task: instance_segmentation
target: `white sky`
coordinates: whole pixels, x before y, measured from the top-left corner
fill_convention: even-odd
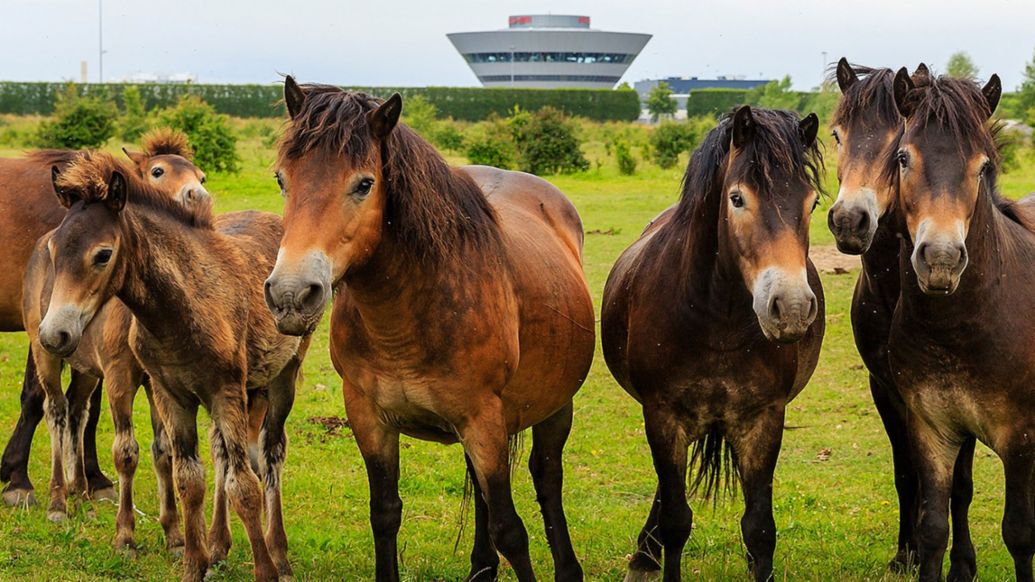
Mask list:
[[[1035,0],[595,0],[591,1],[355,0],[104,0],[105,76],[110,81],[138,72],[165,74],[192,72],[202,82],[274,82],[280,73],[294,73],[300,80],[353,85],[478,85],[475,77],[447,39],[445,33],[505,28],[508,15],[553,12],[591,15],[594,29],[649,33],[655,35],[622,80],[631,82],[650,77],[737,75],[772,78],[790,74],[797,88],[806,89],[819,84],[824,50],[830,62],[844,55],[854,62],[877,66],[914,66],[922,60],[942,71],[949,55],[961,49],[969,53],[984,76],[998,71],[1008,91],[1020,84],[1023,67],[1035,50]],[[80,60],[88,60],[91,80],[97,80],[97,0],[0,0],[0,80],[78,80]]]

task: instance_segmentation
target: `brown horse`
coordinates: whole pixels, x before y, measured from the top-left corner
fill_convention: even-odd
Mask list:
[[[586,377],[595,345],[592,303],[580,262],[584,232],[576,209],[560,191],[538,177],[486,167],[450,168],[436,151],[409,128],[397,125],[402,103],[398,94],[385,101],[327,86],[301,86],[286,78],[285,99],[291,120],[280,148],[277,175],[286,199],[285,232],[276,266],[266,284],[267,300],[282,332],[304,334],[317,323],[334,288],[330,354],[343,382],[345,406],[368,473],[378,581],[398,580],[397,537],[403,507],[398,494],[400,432],[425,440],[462,444],[475,487],[476,527],[470,579],[494,580],[502,552],[521,580],[534,580],[526,531],[511,499],[508,438],[531,426],[534,440],[529,464],[559,580],[581,579],[582,571],[571,545],[562,504],[562,453],[572,422],[572,398]]]
[[[22,288],[27,264],[37,239],[58,225],[65,211],[53,196],[51,173],[52,166],[64,167],[77,154],[67,151],[34,152],[21,159],[0,159],[0,245],[9,251],[10,268],[0,274],[0,331],[23,331]],[[205,176],[190,160],[190,150],[185,134],[167,129],[159,129],[148,133],[141,139],[144,151],[140,153],[126,151],[138,173],[164,192],[183,201],[207,197],[204,186]],[[44,394],[31,353],[27,361],[21,398],[21,410],[18,422],[0,460],[0,481],[9,482],[3,491],[3,501],[11,506],[34,502],[33,488],[27,472],[28,459],[35,428],[43,417]],[[97,461],[95,432],[101,403],[101,392],[94,390],[97,380],[74,369],[67,397],[74,399],[86,398],[92,393],[84,436],[84,460],[89,492],[95,498],[115,498],[112,482],[101,472]]]
[[[1030,437],[1035,426],[1035,401],[1031,387],[1035,367],[1030,348],[1035,339],[1035,326],[1026,314],[1034,311],[1035,201],[1016,203],[1000,198],[996,188],[999,157],[990,120],[1001,95],[1001,83],[995,74],[983,88],[968,80],[943,77],[916,84],[903,68],[894,79],[894,99],[905,120],[903,135],[885,163],[887,183],[898,188],[899,230],[905,240],[900,264],[901,296],[893,318],[889,344],[890,364],[909,412],[908,429],[920,475],[920,518],[916,535],[921,581],[939,580],[949,533],[947,512],[954,483],[953,472],[960,450],[975,438],[988,445],[1003,461],[1006,486],[1002,536],[1014,560],[1016,580],[1032,582],[1032,558],[1035,553],[1035,448]],[[958,580],[972,580],[976,571],[954,568],[949,577]]]
[[[905,571],[915,560],[914,527],[919,516],[919,475],[912,459],[907,427],[907,409],[888,362],[888,342],[893,314],[900,290],[898,267],[900,246],[895,211],[897,191],[882,178],[885,161],[901,137],[902,119],[894,100],[893,85],[895,71],[852,66],[843,57],[836,67],[836,79],[843,95],[834,113],[831,124],[839,155],[838,176],[841,185],[837,200],[828,213],[828,224],[841,251],[850,254],[862,254],[862,269],[854,292],[851,315],[856,346],[869,372],[871,393],[892,447],[895,481],[899,502],[898,551],[888,566],[895,571]],[[961,448],[955,471],[952,501],[953,537],[952,572],[974,572],[975,559],[966,515],[973,494],[972,467],[975,439],[967,439]],[[929,70],[922,63],[913,76],[914,81],[924,83],[930,78]]]
[[[722,486],[723,455],[739,476],[747,506],[741,524],[750,566],[757,581],[771,579],[776,535],[772,506],[772,484],[782,438],[786,405],[805,387],[817,364],[824,331],[824,298],[818,274],[808,257],[810,216],[818,201],[822,160],[817,144],[818,119],[813,113],[801,120],[793,113],[741,107],[721,120],[693,154],[685,174],[680,202],[662,213],[618,259],[606,283],[601,317],[603,352],[610,371],[626,391],[642,404],[646,431],[659,483],[647,522],[642,531],[625,580],[652,580],[664,564],[664,580],[679,581],[681,552],[691,532],[693,515],[687,501],[688,448],[694,446],[690,464],[698,466],[693,488],[704,485],[706,497]]]
[[[82,156],[59,175],[54,187],[68,212],[49,243],[54,265],[54,281],[50,304],[40,325],[39,344],[55,355],[66,357],[77,349],[84,329],[105,302],[117,297],[134,316],[129,332],[131,349],[152,380],[155,401],[172,445],[174,478],[184,513],[185,547],[182,577],[199,581],[213,561],[224,558],[231,542],[221,495],[225,495],[243,521],[252,547],[256,579],[267,580],[290,574],[280,497],[280,473],[286,449],[284,422],[293,402],[295,383],[306,343],[278,333],[262,299],[262,279],[273,265],[282,231],[280,217],[266,213],[246,212],[225,224],[213,222],[210,204],[197,204],[191,209],[174,202],[132,174],[126,175],[106,153]],[[248,459],[247,389],[268,389],[268,410],[261,439],[268,521],[265,538],[261,526],[262,492]],[[216,515],[205,547],[204,470],[197,456],[197,407],[204,406],[212,418],[211,444],[216,473]],[[47,407],[48,425],[60,425],[63,410]]]

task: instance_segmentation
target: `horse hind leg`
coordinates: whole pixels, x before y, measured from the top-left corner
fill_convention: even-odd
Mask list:
[[[660,578],[662,565],[662,555],[663,549],[660,537],[660,488],[655,493],[647,520],[638,537],[636,550],[631,559],[625,578],[625,582],[642,582],[655,580]]]
[[[119,476],[119,496],[114,545],[116,549],[125,550],[132,555],[136,547],[134,536],[135,524],[133,497],[133,483],[139,460],[139,446],[134,434],[132,414],[134,398],[141,380],[139,372],[121,362],[116,366],[110,367],[105,374],[111,411],[115,429],[115,436],[112,447],[113,461]]]
[[[84,498],[89,495],[89,487],[86,475],[84,438],[91,400],[97,390],[99,382],[96,378],[77,372],[73,370],[70,385],[67,392],[68,406],[68,421],[66,425],[66,445],[63,450],[64,457],[63,462],[70,493]]]
[[[180,519],[176,503],[176,490],[173,480],[173,453],[168,431],[160,416],[152,391],[150,379],[145,375],[142,383],[149,402],[151,423],[154,437],[151,447],[153,466],[157,480],[157,490],[159,501],[159,520],[165,534],[166,548],[175,554],[182,554],[184,550],[184,538],[179,525]]]
[[[472,497],[475,510],[475,523],[474,542],[470,557],[471,569],[464,582],[490,582],[497,579],[499,563],[499,556],[489,534],[488,515],[488,508],[469,456],[465,455],[467,467],[467,477],[470,481]]]
[[[215,565],[225,560],[229,553],[232,543],[231,533],[229,523],[229,510],[226,487],[227,473],[225,446],[217,426],[213,423],[210,430],[210,444],[214,475],[213,519],[208,534],[208,546],[210,558],[210,564]]]
[[[40,382],[30,345],[25,369],[20,401],[21,406],[18,421],[0,460],[0,481],[7,483],[2,492],[3,503],[10,506],[26,506],[35,504],[33,486],[28,475],[28,463],[35,429],[44,417],[45,392]]]
[[[969,582],[975,579],[977,574],[976,555],[970,532],[968,511],[973,497],[973,475],[972,470],[976,441],[975,437],[969,437],[961,446],[954,468],[952,494],[950,504],[950,513],[952,525],[952,544],[950,552],[950,570],[947,578],[947,582]]]
[[[583,572],[573,548],[562,501],[563,479],[563,450],[571,430],[573,413],[573,406],[571,402],[547,419],[532,428],[533,444],[529,461],[529,467],[543,518],[547,537],[555,565],[555,580],[576,581],[583,579]]]
[[[745,503],[745,509],[741,522],[742,533],[747,549],[748,564],[756,581],[763,582],[773,579],[773,559],[776,543],[776,528],[773,512],[773,480],[782,441],[784,422],[784,410],[781,406],[761,412],[758,416],[739,426],[727,428],[727,434],[733,449],[735,461],[742,485]]]
[[[465,423],[460,429],[461,440],[470,459],[488,508],[488,525],[491,539],[498,550],[511,564],[519,581],[535,580],[530,558],[527,532],[514,506],[511,493],[508,436],[501,401],[494,397],[476,408],[477,416]]]
[[[97,428],[101,414],[103,386],[102,380],[91,396],[83,438],[83,455],[85,472],[90,498],[96,500],[108,500],[114,502],[118,499],[114,484],[100,469],[96,443],[97,437]]]

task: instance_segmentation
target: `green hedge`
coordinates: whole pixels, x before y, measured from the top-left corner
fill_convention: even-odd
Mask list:
[[[633,90],[540,89],[448,87],[400,88],[388,87],[356,87],[355,89],[386,97],[397,91],[405,97],[422,95],[435,106],[440,116],[478,122],[492,113],[504,115],[516,106],[532,112],[549,105],[571,115],[602,121],[615,120],[636,120],[640,111],[638,96]],[[279,102],[282,96],[282,86],[277,85],[136,84],[147,108],[172,106],[183,93],[197,95],[214,107],[217,112],[239,117],[275,117],[285,115]],[[36,83],[0,82],[0,113],[49,115],[53,112],[57,96],[67,85],[63,83]],[[111,96],[121,105],[123,91],[129,84],[81,84],[76,86],[80,94]]]

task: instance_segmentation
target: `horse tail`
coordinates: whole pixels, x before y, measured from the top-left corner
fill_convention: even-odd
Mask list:
[[[690,462],[690,494],[697,494],[703,486],[703,497],[717,503],[718,497],[725,494],[733,495],[736,491],[736,484],[734,467],[736,462],[736,454],[729,442],[724,438],[722,427],[716,424],[709,428],[705,436],[694,443],[692,447]]]

